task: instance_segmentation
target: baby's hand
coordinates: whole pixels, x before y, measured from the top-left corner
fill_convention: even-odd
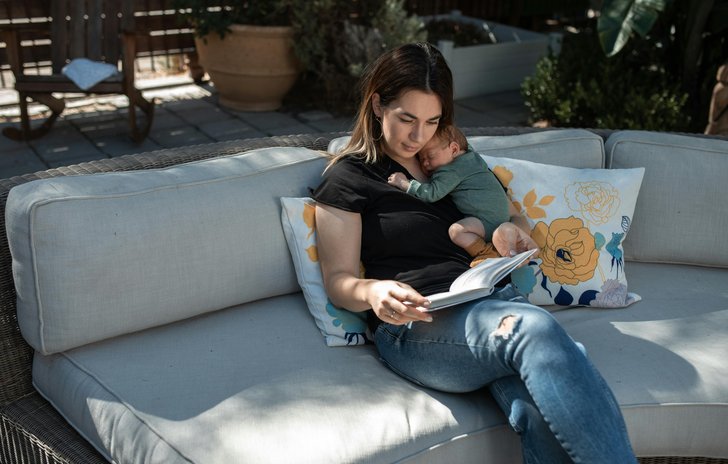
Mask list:
[[[388,179],[388,184],[396,187],[401,190],[405,191],[409,188],[410,182],[405,175],[401,172],[397,172],[390,175]]]

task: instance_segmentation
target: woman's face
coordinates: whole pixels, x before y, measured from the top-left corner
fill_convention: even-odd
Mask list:
[[[387,106],[381,106],[379,94],[373,94],[372,104],[375,115],[380,118],[382,126],[382,147],[386,154],[404,166],[409,168],[412,162],[417,162],[416,155],[434,134],[438,126],[442,111],[442,106],[438,95],[418,90],[410,90],[404,92]]]

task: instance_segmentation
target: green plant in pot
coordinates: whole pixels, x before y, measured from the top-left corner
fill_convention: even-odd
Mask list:
[[[336,0],[300,0],[291,11],[291,20],[296,32],[296,54],[303,64],[304,74],[297,84],[297,91],[292,93],[291,98],[303,99],[295,102],[296,107],[323,109],[336,114],[350,115],[355,112],[359,93],[357,84],[366,66],[387,49],[405,43],[425,40],[424,26],[419,18],[409,14],[404,7],[404,0],[370,0],[366,1]]]
[[[294,30],[289,21],[290,12],[295,6],[296,0],[245,1],[223,0],[174,0],[173,4],[181,19],[195,28],[195,41],[200,63],[206,70],[217,90],[220,104],[233,109],[243,111],[271,111],[280,107],[282,99],[294,84],[300,72],[300,64],[294,52]]]

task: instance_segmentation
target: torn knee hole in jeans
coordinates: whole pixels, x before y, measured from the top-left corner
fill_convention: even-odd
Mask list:
[[[516,328],[517,324],[520,320],[519,316],[512,315],[508,315],[503,317],[500,321],[499,325],[496,330],[492,332],[491,336],[500,337],[506,340],[510,338]]]

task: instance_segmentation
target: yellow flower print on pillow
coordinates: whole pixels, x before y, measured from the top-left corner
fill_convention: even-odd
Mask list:
[[[546,206],[552,203],[555,198],[553,195],[546,195],[539,200],[535,191],[535,189],[531,189],[523,198],[523,208],[525,209],[525,213],[528,218],[535,219],[545,218],[546,214],[545,210],[539,206]]]
[[[531,230],[531,235],[540,247],[540,256],[511,274],[511,281],[533,304],[544,305],[607,307],[624,307],[639,300],[639,296],[628,291],[622,243],[628,232],[645,168],[619,169],[568,167],[519,159],[481,154],[483,158],[504,187],[517,210],[526,218]],[[533,153],[547,161],[581,164],[581,160],[569,155],[563,159]],[[532,156],[524,154],[514,152],[514,156]]]
[[[619,209],[620,205],[620,198],[619,191],[607,182],[593,181],[588,182],[575,182],[566,186],[564,193],[569,208],[573,211],[582,216],[589,222],[596,225],[607,223]]]
[[[337,307],[329,300],[324,287],[316,242],[315,201],[308,197],[282,197],[281,202],[281,224],[290,253],[298,282],[309,310],[317,326],[323,335],[328,346],[348,346],[370,344],[372,338],[367,326],[365,312],[354,313]]]
[[[542,261],[540,267],[545,276],[550,280],[565,285],[576,285],[580,282],[585,282],[592,278],[598,263],[599,252],[596,248],[594,237],[586,227],[581,219],[572,216],[567,218],[556,219],[547,226],[543,221],[536,224],[531,235],[540,248],[539,256]]]
[[[553,195],[546,195],[539,200],[537,195],[535,189],[530,190],[524,197],[521,203],[515,198],[512,190],[509,185],[513,179],[514,175],[511,171],[503,166],[495,166],[492,170],[502,185],[506,188],[506,192],[517,210],[524,213],[528,218],[535,219],[540,219],[546,217],[546,213],[541,206],[546,206],[552,203],[555,198]]]
[[[315,231],[315,205],[312,203],[304,203],[303,216],[303,220],[305,224],[308,228],[309,232],[306,238],[310,238]]]
[[[307,238],[310,238],[315,231],[315,208],[314,204],[310,203],[304,203],[303,216],[303,220],[309,231]],[[306,252],[310,261],[314,262],[318,262],[317,246],[314,244],[306,248]]]
[[[309,239],[315,233],[315,205],[314,201],[309,203],[304,203],[303,215],[302,213],[304,223],[309,230],[309,232],[306,238]],[[305,249],[309,259],[312,262],[316,263],[319,261],[316,244],[312,244]],[[360,277],[364,278],[365,274],[364,264],[360,262],[360,267],[359,271]]]
[[[507,194],[510,196],[512,192],[509,185],[513,178],[513,173],[508,169],[503,166],[498,166],[492,167],[492,171],[499,181],[507,190]]]

